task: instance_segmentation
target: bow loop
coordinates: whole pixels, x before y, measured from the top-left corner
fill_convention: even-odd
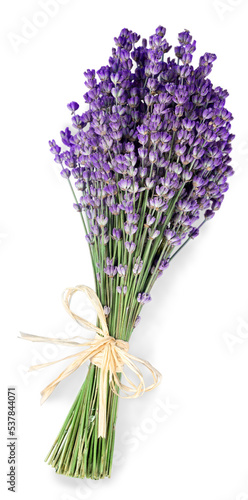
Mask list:
[[[79,324],[85,328],[89,330],[97,332],[101,336],[109,336],[108,328],[103,308],[99,299],[94,291],[89,287],[83,285],[79,285],[72,288],[68,288],[64,290],[62,297],[63,304],[68,314]],[[70,306],[73,295],[79,291],[80,291],[86,294],[93,306],[96,312],[100,322],[102,328],[99,328],[85,319],[79,316],[72,311]]]

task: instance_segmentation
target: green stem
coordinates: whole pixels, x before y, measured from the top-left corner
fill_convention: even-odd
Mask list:
[[[99,479],[105,477],[110,477],[113,457],[116,419],[117,415],[118,396],[108,388],[107,397],[107,412],[106,417],[107,433],[106,438],[98,438],[98,431],[99,392],[100,370],[94,365],[90,364],[87,376],[76,398],[60,432],[45,460],[54,467],[56,472],[68,476],[74,477]]]

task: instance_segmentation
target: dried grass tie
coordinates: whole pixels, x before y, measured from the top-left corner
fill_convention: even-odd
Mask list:
[[[101,369],[100,373],[99,396],[99,414],[98,437],[106,437],[106,405],[107,393],[108,373],[109,371],[109,383],[112,391],[121,398],[137,398],[145,392],[152,390],[161,382],[161,374],[149,362],[128,353],[129,346],[128,342],[110,336],[103,308],[95,292],[89,287],[81,285],[64,290],[63,296],[63,304],[69,315],[82,326],[87,329],[96,332],[96,336],[94,339],[81,343],[73,341],[73,339],[82,337],[74,337],[71,339],[64,339],[50,338],[21,333],[21,338],[27,340],[35,342],[44,342],[69,346],[84,347],[85,349],[79,352],[52,362],[31,366],[29,370],[35,370],[75,357],[76,359],[68,365],[66,369],[41,392],[42,397],[41,404],[49,397],[58,384],[88,360]],[[92,304],[96,312],[102,328],[98,327],[74,313],[70,307],[72,296],[78,291],[84,292],[87,296]],[[134,362],[139,362],[147,368],[153,376],[154,383],[145,388],[144,376]],[[134,384],[124,372],[124,366],[126,366],[138,377],[138,383]],[[125,385],[121,383],[117,373],[122,373],[129,385]],[[124,392],[125,396],[120,395],[117,391],[116,387]]]

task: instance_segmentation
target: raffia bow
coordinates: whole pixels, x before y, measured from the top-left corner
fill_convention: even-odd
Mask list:
[[[21,338],[27,340],[35,342],[44,342],[66,346],[83,347],[85,349],[76,353],[52,362],[31,366],[29,370],[36,370],[70,358],[75,358],[60,375],[41,391],[41,404],[49,397],[58,384],[88,360],[101,369],[100,373],[99,392],[99,410],[98,437],[106,437],[106,414],[108,375],[109,371],[109,384],[112,391],[121,398],[137,398],[145,392],[152,390],[160,383],[162,375],[149,362],[128,353],[129,346],[128,342],[110,336],[103,308],[95,292],[89,287],[83,285],[79,285],[65,290],[63,294],[63,303],[65,308],[71,317],[82,326],[87,329],[96,332],[95,338],[83,343],[73,341],[76,337],[66,339],[50,338],[21,333]],[[70,307],[72,296],[78,291],[84,292],[87,296],[92,304],[96,312],[100,322],[101,328],[82,318],[73,312]],[[154,381],[150,386],[146,387],[142,373],[134,362],[138,362],[145,366],[151,373]],[[126,366],[138,377],[138,383],[134,384],[124,372],[124,366]],[[129,385],[122,384],[117,373],[122,373]],[[117,388],[125,393],[125,397],[118,393]]]

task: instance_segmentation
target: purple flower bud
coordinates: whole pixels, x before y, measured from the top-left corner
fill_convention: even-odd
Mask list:
[[[82,204],[80,203],[74,203],[73,205],[74,209],[78,212],[81,212],[82,210]]]
[[[127,269],[127,265],[123,266],[122,264],[119,264],[117,268],[118,273],[120,277],[125,277]]]
[[[115,240],[119,241],[122,237],[122,231],[119,229],[113,228],[112,234],[112,238]]]
[[[149,161],[152,163],[156,162],[158,159],[158,153],[152,150],[149,153]]]
[[[129,253],[133,253],[135,251],[136,245],[134,242],[125,242],[125,247]]]
[[[219,209],[221,205],[221,201],[217,200],[213,200],[212,205],[212,211],[216,211],[219,210]]]
[[[150,294],[146,293],[138,293],[137,300],[140,303],[144,305],[146,303],[150,301],[151,301],[151,297]]]
[[[186,150],[186,146],[184,145],[176,144],[175,147],[175,154],[180,157],[180,156],[184,154]]]
[[[132,180],[129,178],[125,178],[124,180],[124,178],[119,181],[118,180],[118,184],[121,190],[126,191],[130,188],[132,184]]]
[[[105,245],[109,242],[110,238],[109,235],[104,235],[103,240],[103,244]]]
[[[181,241],[181,238],[173,231],[169,229],[167,229],[166,231],[165,229],[164,235],[166,239],[171,246],[178,245],[180,245]]]
[[[69,178],[71,175],[71,173],[69,169],[65,168],[66,169],[62,169],[62,172],[61,170],[60,175],[64,178],[70,179]]]
[[[130,224],[136,224],[138,221],[140,217],[138,214],[134,213],[135,214],[127,214],[127,222]]]
[[[194,228],[189,232],[188,236],[190,236],[188,237],[193,239],[196,238],[199,234],[199,230],[198,228]]]
[[[163,198],[158,197],[154,197],[148,201],[148,205],[150,208],[155,210],[161,212],[166,210],[168,206],[168,202],[167,204],[163,199]]]
[[[148,153],[148,149],[143,147],[144,148],[138,148],[138,153],[141,159],[145,159],[147,157]]]
[[[178,39],[180,44],[185,45],[190,44],[192,40],[192,36],[191,36],[189,31],[188,30],[184,30],[184,31],[178,34]]]
[[[106,317],[109,316],[110,312],[110,307],[108,306],[104,306],[103,311],[104,309],[104,313]]]
[[[49,140],[50,152],[54,154],[59,154],[61,150],[61,147],[58,146],[54,140],[50,141]]]
[[[207,109],[203,110],[202,116],[204,120],[208,119],[212,118],[212,117],[214,113],[212,108]]]
[[[110,212],[114,215],[118,215],[120,212],[120,207],[116,204],[112,204],[114,205],[110,205],[109,208]]]
[[[133,224],[129,224],[128,222],[125,222],[124,225],[124,229],[126,233],[126,234],[131,235],[135,234],[138,228],[139,227]]]
[[[109,277],[110,278],[114,278],[114,277],[117,273],[117,267],[116,267],[112,265],[107,265],[104,269],[105,275],[106,273]]]
[[[100,68],[97,72],[97,73],[99,77],[102,81],[108,80],[110,71],[110,68],[108,66],[104,66]]]
[[[90,234],[86,234],[85,237],[85,238],[89,245],[95,244],[94,243],[94,238],[92,233],[88,233]]]
[[[206,181],[203,177],[195,175],[193,178],[193,184],[194,188],[199,188],[203,186],[204,184],[205,186]]]
[[[214,217],[215,213],[214,211],[210,210],[206,210],[204,214],[205,219],[210,219]]]
[[[183,118],[182,124],[184,128],[188,131],[192,131],[195,126],[195,122],[189,119],[185,118],[184,120]]]
[[[99,236],[100,234],[99,226],[96,224],[95,224],[91,226],[91,230],[92,232],[95,236]]]
[[[166,28],[164,28],[164,27],[160,25],[160,26],[157,27],[155,31],[156,35],[161,36],[159,37],[164,37],[166,32]]]
[[[146,186],[148,189],[152,189],[155,184],[155,181],[152,179],[148,177],[147,177],[145,181]]]
[[[75,185],[77,189],[82,191],[84,189],[85,185],[84,181],[80,179],[76,181]]]
[[[113,265],[114,259],[110,259],[108,256],[106,259],[106,265],[108,266],[111,265],[109,266]]]
[[[186,53],[182,55],[182,60],[183,64],[188,65],[192,62],[193,57],[192,54],[188,53]]]
[[[155,221],[156,220],[155,217],[150,214],[148,214],[146,218],[146,223],[144,225],[147,227],[151,226]]]
[[[182,178],[184,182],[188,182],[192,177],[192,175],[193,175],[191,171],[187,170],[183,170],[182,174]]]
[[[138,325],[141,319],[141,316],[137,316],[136,321],[135,319],[134,326],[132,327],[136,328]]]
[[[149,237],[148,239],[150,240],[154,240],[157,237],[159,236],[160,232],[159,230],[154,230],[150,228],[148,229]]]
[[[165,259],[163,260],[162,260],[160,264],[158,269],[160,270],[158,271],[164,271],[169,265],[169,259]]]
[[[142,270],[143,265],[143,261],[139,259],[141,258],[139,257],[134,264],[133,270],[133,274],[136,275],[140,274],[140,273]]]
[[[187,200],[179,200],[177,204],[179,210],[180,210],[184,212],[188,212],[193,210],[197,208],[198,206],[196,201],[194,200],[189,200],[185,199]]]
[[[127,286],[123,286],[123,287],[121,286],[117,286],[116,289],[119,294],[123,293],[125,296],[127,292]]]
[[[192,155],[194,159],[200,159],[204,154],[204,149],[203,149],[200,147],[195,146],[192,151]]]
[[[82,129],[84,126],[85,125],[83,120],[82,120],[81,116],[77,115],[74,115],[72,119],[73,126],[78,129]]]
[[[67,103],[67,108],[73,113],[79,108],[79,104],[74,101],[70,102],[68,105]]]
[[[96,217],[97,222],[100,227],[103,227],[107,225],[108,221],[108,217],[107,217],[102,214],[101,215]]]
[[[214,54],[209,53],[205,53],[204,56],[201,57],[199,61],[199,65],[202,66],[208,66],[206,65],[210,64],[216,60],[217,56]]]

